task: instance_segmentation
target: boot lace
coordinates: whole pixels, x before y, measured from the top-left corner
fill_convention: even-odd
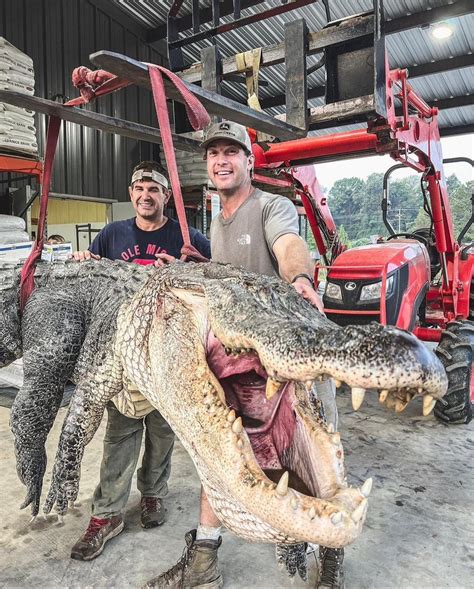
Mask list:
[[[142,500],[142,509],[143,509],[148,512],[155,512],[159,510],[160,505],[160,501],[158,498],[154,497],[143,497]]]
[[[187,567],[188,563],[192,556],[193,548],[185,547],[183,551],[182,555],[179,561],[172,567],[167,571],[163,573],[160,577],[160,581],[164,581],[168,583],[175,581],[177,577],[181,579],[185,569]]]
[[[88,527],[85,532],[84,537],[84,541],[88,541],[95,537],[100,530],[109,522],[109,519],[94,518],[90,520]]]

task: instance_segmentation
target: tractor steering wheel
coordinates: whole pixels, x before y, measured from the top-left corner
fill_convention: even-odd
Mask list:
[[[418,241],[422,242],[428,249],[430,248],[430,244],[428,240],[424,237],[421,235],[414,233],[396,233],[398,234],[393,234],[387,237],[386,240],[387,241],[398,237],[402,237],[411,238]]]

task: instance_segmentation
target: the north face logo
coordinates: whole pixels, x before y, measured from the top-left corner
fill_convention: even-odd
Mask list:
[[[230,129],[230,125],[227,123],[221,123],[219,127],[220,130],[223,130],[228,131]]]

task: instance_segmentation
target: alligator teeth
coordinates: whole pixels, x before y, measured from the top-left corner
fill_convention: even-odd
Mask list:
[[[270,399],[276,394],[280,387],[280,382],[276,381],[269,377],[267,380],[265,393],[267,399]]]
[[[335,384],[336,388],[338,388],[342,386],[342,381],[338,380],[339,379],[334,379]]]
[[[307,380],[305,383],[306,388],[308,392],[311,391],[313,385],[313,381],[311,380]]]
[[[354,410],[356,411],[359,409],[363,402],[365,394],[365,389],[357,387],[353,387],[355,388],[352,388],[352,405]]]
[[[327,432],[333,434],[335,431],[333,423],[329,423],[327,427]]]
[[[342,512],[335,512],[331,517],[331,522],[335,525],[336,525],[340,524],[343,518],[343,516]]]
[[[341,438],[339,432],[335,432],[331,437],[331,442],[335,445],[339,445],[341,442]]]
[[[354,511],[351,516],[352,520],[356,523],[358,523],[362,517],[366,507],[367,503],[367,499],[363,499],[359,505]]]
[[[371,492],[373,482],[373,478],[368,478],[364,483],[360,489],[360,493],[366,498],[368,498]]]
[[[277,494],[281,496],[285,496],[288,490],[289,475],[288,471],[285,471],[281,477],[276,488],[276,490]]]
[[[298,508],[299,504],[298,499],[294,496],[293,496],[290,502],[291,507],[295,510]]]
[[[397,399],[395,405],[395,409],[397,413],[399,413],[403,411],[406,407],[408,403],[408,401],[403,401],[399,399]]]
[[[241,417],[240,416],[233,422],[232,427],[232,431],[237,434],[238,434],[242,433],[243,429],[243,426]]]
[[[242,449],[243,447],[243,443],[242,439],[238,438],[240,439],[238,439],[236,444],[238,449]]]
[[[314,507],[315,506],[312,506],[309,511],[309,515],[310,519],[314,519],[316,515],[316,511]]]
[[[433,409],[435,405],[436,401],[431,395],[425,395],[423,399],[423,415],[426,416],[430,414]]]
[[[421,394],[423,393],[423,389],[422,387],[418,387],[418,393]]]
[[[389,392],[387,389],[382,389],[379,396],[379,402],[383,404],[386,400],[388,396]]]
[[[236,416],[235,410],[232,409],[232,411],[231,409],[227,415],[227,421],[231,423],[235,422]]]

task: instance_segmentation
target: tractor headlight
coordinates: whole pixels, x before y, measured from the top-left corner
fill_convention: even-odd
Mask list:
[[[363,286],[361,290],[360,301],[364,301],[379,300],[381,296],[382,286],[382,281],[378,281],[378,282],[368,285]],[[394,276],[392,275],[387,279],[386,284],[386,297],[390,296],[393,288],[394,280]]]
[[[332,299],[342,300],[342,296],[341,289],[339,285],[328,281],[326,285],[325,296]]]

